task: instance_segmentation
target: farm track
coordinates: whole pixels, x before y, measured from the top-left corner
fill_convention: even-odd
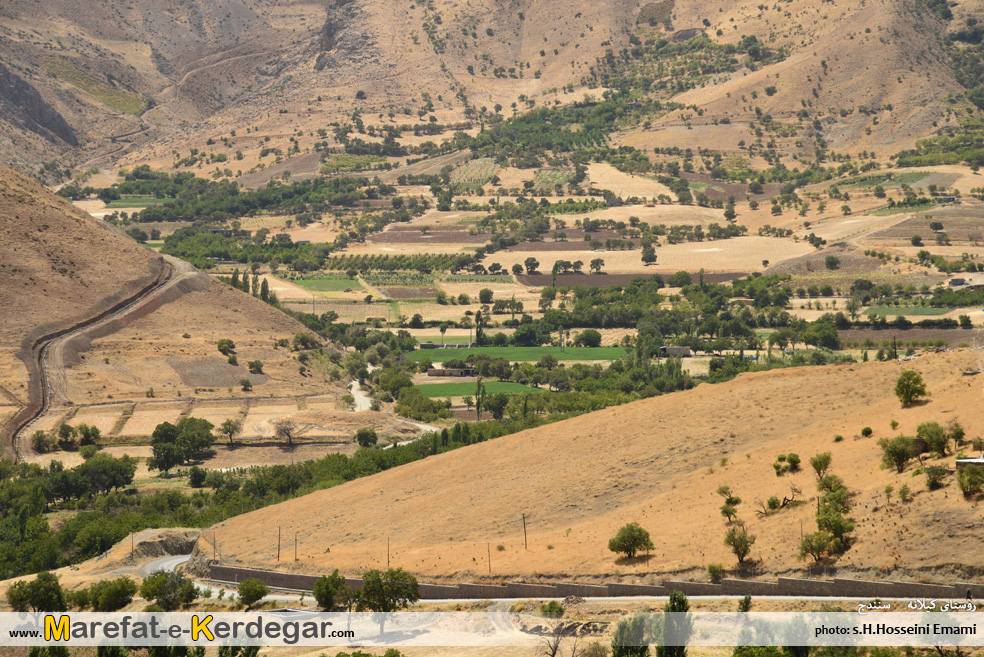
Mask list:
[[[197,271],[188,263],[165,256],[162,261],[162,270],[155,281],[135,294],[110,309],[76,324],[69,328],[39,338],[31,348],[31,361],[28,365],[30,376],[29,404],[14,418],[10,431],[15,462],[24,461],[24,450],[21,439],[37,421],[48,413],[54,398],[63,398],[66,382],[64,362],[64,347],[71,339],[111,322],[126,318],[164,291],[173,287],[183,280],[197,275]]]

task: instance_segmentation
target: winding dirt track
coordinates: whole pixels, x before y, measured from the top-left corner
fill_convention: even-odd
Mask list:
[[[66,400],[66,396],[65,347],[72,339],[100,328],[109,323],[123,320],[141,310],[149,302],[186,279],[199,275],[198,271],[188,263],[169,256],[164,256],[163,271],[155,282],[109,311],[83,321],[68,329],[40,338],[32,348],[32,355],[29,398],[40,402],[27,405],[12,422],[11,433],[15,462],[22,462],[26,451],[31,451],[31,446],[22,439],[29,434],[35,422],[48,413],[53,401],[60,404]]]

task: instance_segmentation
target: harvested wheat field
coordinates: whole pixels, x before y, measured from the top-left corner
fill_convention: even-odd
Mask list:
[[[714,491],[728,484],[742,500],[738,513],[757,537],[751,556],[755,564],[746,574],[768,575],[806,570],[796,553],[801,531],[813,531],[816,500],[815,477],[807,462],[816,452],[832,452],[832,473],[842,478],[853,493],[851,516],[857,521],[854,543],[837,563],[839,573],[900,574],[942,579],[976,572],[981,518],[977,502],[964,500],[950,475],[942,489],[930,493],[911,465],[901,474],[882,469],[878,438],[896,435],[889,422],[899,421],[899,431],[912,435],[920,422],[959,420],[972,438],[984,431],[981,376],[961,377],[961,371],[980,367],[978,353],[966,350],[926,355],[908,363],[876,362],[746,374],[731,382],[645,400],[443,454],[230,520],[217,526],[223,562],[275,566],[276,527],[301,534],[297,570],[315,572],[337,567],[348,573],[385,564],[388,538],[392,563],[423,577],[469,579],[487,574],[487,544],[504,546],[493,554],[493,575],[509,577],[612,578],[615,571],[632,578],[673,574],[699,575],[712,561],[734,568],[736,561],[722,541],[728,527],[718,510],[723,500]],[[650,561],[617,559],[605,546],[619,526],[636,520],[652,532],[656,548]],[[902,410],[892,388],[902,369],[921,371],[932,395],[926,403]],[[804,503],[766,516],[757,515],[758,500],[789,495],[793,485]],[[803,460],[803,471],[777,478],[772,467],[777,455],[796,451]],[[915,493],[910,504],[886,503],[883,489],[908,484]],[[523,550],[522,513],[528,518],[529,550]],[[874,428],[873,438],[857,438],[865,425]],[[926,462],[953,467],[952,457]]]
[[[665,244],[656,249],[658,268],[673,271],[683,270],[696,272],[702,268],[709,272],[720,271],[758,271],[762,269],[762,261],[767,260],[774,265],[786,259],[798,257],[815,251],[808,243],[769,237],[747,236],[723,240],[671,244]],[[586,265],[596,258],[604,259],[604,271],[611,273],[648,273],[649,268],[641,261],[641,250],[609,251],[593,251],[585,249],[581,251],[501,251],[489,256],[489,260],[500,263],[505,269],[509,269],[515,264],[523,264],[526,258],[533,256],[539,263],[539,270],[548,276],[556,260],[581,261]]]
[[[651,178],[624,173],[608,163],[593,163],[587,166],[587,174],[589,182],[594,186],[604,190],[609,190],[621,198],[638,197],[654,198],[660,195],[675,198],[668,187]]]

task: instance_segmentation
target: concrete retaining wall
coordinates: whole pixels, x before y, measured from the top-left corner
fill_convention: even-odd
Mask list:
[[[769,582],[723,578],[720,585],[722,595],[732,595],[773,596],[780,595],[778,582]]]
[[[609,596],[665,596],[669,594],[669,590],[659,585],[625,584],[616,583],[610,583],[606,585]]]
[[[604,586],[571,583],[543,584],[511,582],[504,585],[468,584],[445,585],[420,583],[421,598],[431,599],[563,598],[569,596],[591,597],[666,596],[675,589],[689,596],[713,596],[730,595],[905,599],[915,598],[964,599],[969,591],[974,599],[984,599],[984,583],[929,584],[913,582],[885,582],[837,578],[833,580],[812,580],[779,577],[777,582],[754,581],[724,578],[720,584],[684,581],[666,581],[659,585],[610,583]],[[235,583],[254,576],[273,588],[309,591],[320,576],[210,564],[210,579]],[[362,579],[346,578],[347,585],[355,591],[362,587]]]
[[[661,586],[669,591],[679,591],[689,596],[716,596],[723,595],[722,586],[718,584],[693,582],[685,581],[664,581]]]

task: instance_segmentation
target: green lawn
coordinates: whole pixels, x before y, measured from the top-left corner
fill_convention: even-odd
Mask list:
[[[106,207],[113,208],[124,208],[145,207],[155,205],[161,205],[176,200],[169,198],[163,198],[161,199],[149,197],[133,197],[131,198],[124,198],[113,200],[106,204]]]
[[[916,316],[923,315],[927,316],[942,315],[953,309],[949,308],[942,308],[922,306],[890,306],[886,307],[873,307],[866,310],[864,314],[869,315],[911,315]]]
[[[317,292],[340,292],[347,289],[360,290],[363,288],[357,280],[350,279],[346,276],[326,276],[321,277],[293,280],[292,282],[306,289]]]
[[[486,354],[493,358],[505,358],[511,361],[538,361],[544,355],[550,354],[560,361],[611,361],[625,356],[627,352],[623,347],[599,347],[595,348],[581,347],[567,347],[562,354],[559,347],[477,347],[472,349],[435,350],[417,350],[411,353],[410,357],[419,360],[423,358],[428,358],[433,362],[438,363],[453,359],[464,359],[470,354]]]
[[[426,384],[414,386],[427,397],[436,398],[466,396],[474,396],[477,384],[473,382]],[[502,393],[541,392],[548,391],[544,388],[536,388],[513,382],[494,382],[483,382],[487,394]]]

